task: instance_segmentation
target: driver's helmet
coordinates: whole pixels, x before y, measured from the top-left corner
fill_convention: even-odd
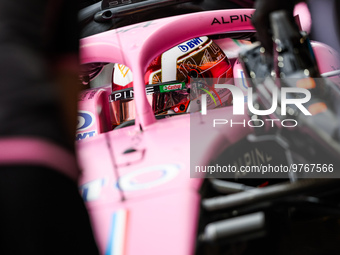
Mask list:
[[[200,110],[200,104],[199,95],[208,93],[207,104],[207,109],[230,105],[233,100],[229,91],[225,89],[214,89],[213,85],[219,83],[226,83],[233,74],[231,65],[227,57],[220,47],[211,39],[204,36],[187,41],[176,46],[154,59],[148,67],[145,76],[146,91],[148,99],[156,116],[176,114],[191,112]],[[115,64],[112,81],[112,93],[110,97],[112,113],[112,121],[113,127],[117,126],[127,121],[135,119],[135,115],[133,95],[133,78],[132,73],[128,67],[120,64]]]

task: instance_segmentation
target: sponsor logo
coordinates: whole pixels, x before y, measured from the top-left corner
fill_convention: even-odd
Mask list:
[[[127,89],[116,92],[113,92],[110,96],[110,102],[124,99],[133,99],[134,97],[134,92],[132,88],[131,89]],[[148,95],[154,93],[154,87],[146,87],[146,94]]]
[[[98,179],[93,181],[92,181],[83,185],[82,185],[79,187],[81,195],[84,201],[86,202],[98,200],[100,197],[101,191],[105,183],[105,179]]]
[[[76,141],[83,140],[87,138],[92,137],[96,134],[96,130],[94,130],[86,132],[80,132],[86,130],[93,126],[93,125],[95,122],[95,118],[93,114],[91,112],[87,111],[80,111],[78,112],[78,116],[77,133],[75,139]]]
[[[252,14],[249,16],[245,14],[241,15],[232,15],[228,17],[223,17],[223,16],[219,18],[215,16],[211,24],[212,25],[218,24],[219,25],[226,24],[230,24],[238,21],[239,22],[247,22],[251,20],[253,15]]]
[[[137,170],[120,177],[119,181],[116,185],[117,189],[118,187],[125,191],[135,191],[148,189],[162,185],[174,179],[178,175],[180,170],[180,166],[175,164],[168,165],[158,165]],[[145,180],[148,175],[150,180]],[[158,178],[154,178],[155,175]]]
[[[130,69],[124,65],[122,64],[118,64],[118,68],[122,76],[125,78],[128,73],[129,73]]]
[[[83,140],[87,138],[95,136],[96,132],[97,131],[89,131],[91,132],[77,133],[76,136],[76,141]]]
[[[203,40],[200,38],[195,38],[185,43],[181,44],[177,46],[182,52],[187,52],[191,49],[192,49],[197,46],[201,44],[202,42],[203,44]]]
[[[94,97],[99,90],[97,89],[96,89],[89,91],[85,91],[82,93],[80,93],[79,100],[80,101],[90,100],[94,98]]]
[[[176,83],[178,84],[174,84],[164,85],[159,87],[161,93],[166,92],[172,91],[179,90],[183,89],[184,85],[184,83]]]
[[[78,118],[77,131],[82,131],[87,129],[91,127],[95,121],[95,117],[94,116],[91,112],[85,111],[78,111]]]
[[[182,85],[181,84],[177,84],[175,85],[170,85],[163,87],[165,91],[166,90],[174,90],[181,89]]]

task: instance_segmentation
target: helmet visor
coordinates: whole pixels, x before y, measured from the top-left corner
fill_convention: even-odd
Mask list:
[[[151,85],[146,85],[146,92],[148,100],[151,105],[153,110],[156,115],[166,113],[170,110],[173,110],[175,113],[186,112],[187,107],[190,96],[184,82],[170,82],[168,83],[163,83]],[[135,119],[135,108],[134,95],[133,88],[127,88],[122,90],[112,92],[110,96],[110,101],[112,112],[112,122],[114,126],[120,125],[124,122]]]

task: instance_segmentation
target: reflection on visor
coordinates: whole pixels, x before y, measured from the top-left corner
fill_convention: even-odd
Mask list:
[[[149,101],[155,114],[167,113],[168,110],[172,110],[176,113],[186,112],[189,100],[189,94],[184,82],[172,82],[160,84],[148,85],[146,87],[146,93]],[[116,91],[111,93],[110,97],[109,97],[113,112],[113,125],[115,126],[119,125],[124,122],[130,120],[135,119],[135,110],[134,95],[133,88],[127,88],[122,90]]]
[[[176,77],[172,78],[181,81],[187,82],[191,78],[217,78],[216,82],[219,83],[221,78],[226,78],[226,74],[228,70],[232,70],[229,61],[223,51],[211,40],[210,40],[196,50],[190,52],[184,56],[180,56],[179,58],[175,60],[174,64],[177,68]],[[162,74],[165,70],[159,69],[151,74],[149,79],[149,83],[154,84],[158,83],[162,81]]]

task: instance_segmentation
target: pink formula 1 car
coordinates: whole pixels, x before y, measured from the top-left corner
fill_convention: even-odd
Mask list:
[[[261,138],[275,137],[280,128],[273,127],[262,136],[255,136],[257,131],[254,125],[238,125],[234,123],[249,123],[251,116],[246,112],[240,115],[234,115],[233,97],[229,89],[215,88],[213,84],[231,84],[246,96],[249,83],[237,58],[239,51],[252,44],[249,39],[255,32],[251,23],[253,9],[234,9],[200,12],[153,20],[118,28],[86,37],[81,42],[81,62],[84,67],[83,82],[92,84],[92,88],[83,91],[80,95],[77,140],[78,159],[83,173],[79,186],[91,218],[94,232],[101,254],[124,255],[150,255],[229,254],[293,254],[292,251],[313,254],[309,249],[317,245],[319,250],[339,251],[328,236],[338,237],[339,226],[336,219],[340,212],[338,205],[336,180],[296,180],[288,172],[279,177],[243,178],[235,172],[228,176],[204,178],[213,171],[208,166],[220,167],[227,171],[248,166],[264,166],[299,167],[298,162],[312,168],[312,161],[296,161],[302,157],[290,157],[294,148],[287,145],[286,140]],[[339,64],[335,51],[322,43],[312,42],[321,75],[339,69]],[[315,242],[315,231],[325,231],[324,237]],[[331,165],[326,157],[321,167],[330,169]],[[222,122],[233,120],[234,126],[227,123],[217,125],[216,118]],[[103,19],[111,15],[109,11],[101,13]],[[334,224],[334,229],[327,229],[327,224]]]

